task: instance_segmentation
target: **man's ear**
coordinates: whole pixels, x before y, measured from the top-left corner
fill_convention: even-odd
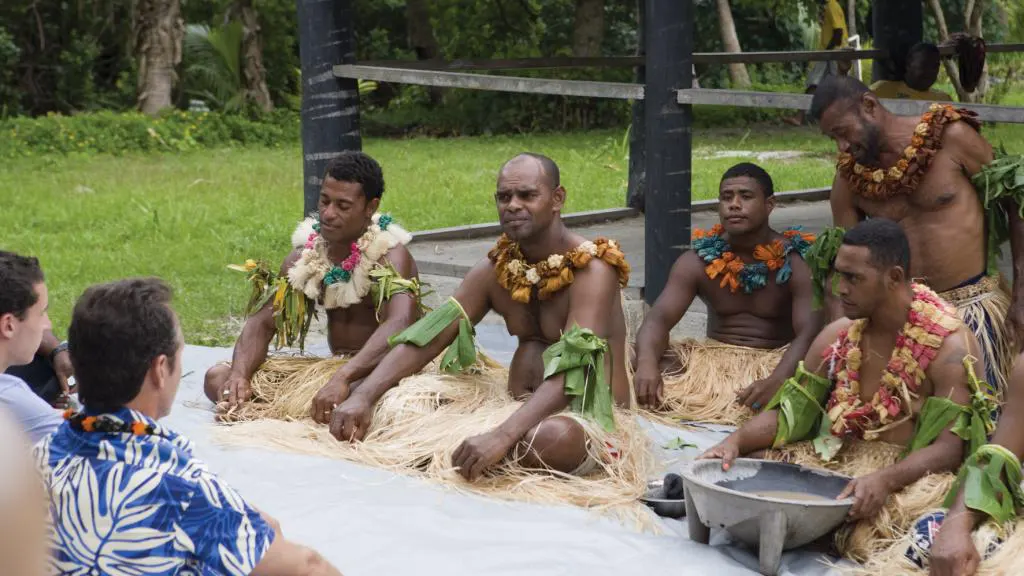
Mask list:
[[[16,317],[11,312],[6,314],[0,315],[0,336],[7,338],[12,338],[14,333]]]
[[[553,193],[555,208],[560,211],[563,209],[567,194],[566,189],[560,185],[554,189]]]
[[[773,195],[765,198],[765,203],[766,213],[770,215],[776,206],[776,197]]]
[[[377,212],[380,204],[380,198],[374,198],[367,203],[367,208],[370,215],[371,215]]]
[[[901,266],[894,266],[889,269],[888,276],[889,281],[895,286],[901,285],[906,281],[907,273]]]
[[[861,96],[860,107],[861,114],[863,117],[873,119],[880,107],[880,103],[874,93],[868,91]]]
[[[173,368],[171,359],[166,355],[162,354],[154,358],[151,364],[150,369],[152,376],[152,381],[159,391],[166,386],[170,373]]]

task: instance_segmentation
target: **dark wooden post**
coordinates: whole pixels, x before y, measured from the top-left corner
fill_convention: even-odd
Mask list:
[[[902,80],[903,72],[902,64],[906,54],[913,45],[923,40],[923,3],[919,0],[874,0],[872,6],[872,20],[873,48],[889,51],[889,59],[874,59],[872,73],[872,81],[885,80]]]
[[[646,68],[645,111],[646,145],[645,238],[644,300],[652,305],[665,287],[672,264],[690,242],[691,214],[691,136],[692,106],[678,104],[676,90],[691,87],[693,43],[693,0],[646,0],[645,22]]]
[[[632,101],[631,108],[631,122],[629,142],[629,155],[628,178],[626,206],[644,211],[646,154],[645,149],[645,136],[646,138],[644,100],[640,99]],[[641,57],[645,55],[645,39],[644,32],[645,22],[644,13],[646,0],[636,0],[637,8],[638,38],[637,55]],[[644,66],[637,66],[635,73],[636,84],[645,85],[645,70]]]
[[[352,0],[297,0],[302,86],[301,131],[302,135],[304,214],[308,214],[316,209],[323,176],[329,159],[345,150],[360,150],[358,83],[355,79],[335,78],[332,68],[335,64],[355,64],[354,6]]]

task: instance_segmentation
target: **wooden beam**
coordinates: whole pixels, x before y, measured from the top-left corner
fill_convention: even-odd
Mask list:
[[[644,198],[645,232],[644,301],[652,306],[666,286],[672,266],[689,244],[691,223],[692,107],[685,103],[679,106],[673,92],[692,85],[695,7],[693,0],[646,0],[644,37],[646,62],[645,139],[646,189]]]
[[[385,68],[357,65],[336,65],[334,69],[334,75],[340,78],[350,78],[418,85],[508,92],[620,99],[642,99],[644,95],[644,87],[640,84],[517,77],[395,68]]]
[[[297,9],[302,84],[301,127],[303,162],[304,216],[316,210],[324,174],[330,159],[345,150],[361,150],[358,85],[355,79],[335,77],[331,74],[332,64],[339,62],[354,62],[356,48],[353,0],[336,0],[328,3],[318,0],[297,0]]]
[[[677,91],[677,99],[680,104],[718,105],[742,107],[773,108],[807,110],[810,106],[812,96],[803,94],[748,91],[709,89],[686,89]],[[1017,107],[967,103],[955,103],[956,106],[966,108],[977,112],[981,120],[991,122],[1014,123],[1024,123],[1024,107]],[[910,116],[923,114],[932,102],[906,99],[880,99],[884,106],[890,111],[896,114]]]
[[[358,65],[375,67],[416,70],[465,71],[579,68],[625,68],[643,66],[643,56],[619,56],[615,57],[551,57],[504,59],[460,59],[449,61],[383,60],[361,61]],[[845,61],[887,58],[887,51],[874,49],[870,50],[796,51],[790,52],[775,51],[731,53],[693,53],[693,62],[699,64],[726,64],[739,62],[748,64],[778,62]],[[991,44],[986,47],[987,53],[1001,53],[1024,52],[1024,43],[1008,44]],[[939,52],[946,57],[956,54],[952,47],[942,47]]]

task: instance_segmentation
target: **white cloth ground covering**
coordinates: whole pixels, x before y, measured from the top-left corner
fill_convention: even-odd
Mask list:
[[[663,520],[667,533],[660,536],[637,534],[610,520],[573,507],[555,507],[495,501],[421,481],[345,462],[266,450],[220,448],[209,439],[213,424],[212,407],[202,394],[202,376],[213,363],[231,358],[229,349],[187,346],[184,356],[183,378],[176,405],[165,423],[194,440],[197,455],[255,505],[278,519],[287,537],[317,549],[347,576],[411,575],[422,576],[518,576],[699,574],[721,576],[758,574],[755,552],[728,544],[725,535],[713,533],[711,548],[688,541],[686,521]],[[678,436],[699,447],[664,452],[666,456],[687,461],[722,437],[722,431],[683,432],[651,425],[651,434],[658,446]],[[780,575],[833,575],[817,553],[792,552],[785,554]],[[681,464],[677,461],[668,468],[677,469]]]

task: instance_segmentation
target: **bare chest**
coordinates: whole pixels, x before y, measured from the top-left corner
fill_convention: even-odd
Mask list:
[[[872,200],[856,194],[855,201],[858,209],[868,217],[885,218],[904,223],[917,220],[931,221],[956,217],[953,210],[972,202],[977,204],[976,194],[973,187],[961,167],[952,156],[943,151],[939,151],[912,193],[905,195],[898,195],[885,200]]]
[[[777,284],[774,278],[774,273],[770,273],[768,282],[765,286],[750,293],[744,293],[742,289],[732,292],[730,288],[721,286],[719,280],[703,277],[700,282],[699,296],[717,316],[732,316],[742,314],[747,314],[768,320],[791,317],[792,295],[789,283]]]
[[[521,339],[540,339],[548,343],[553,343],[559,339],[565,326],[569,311],[569,298],[567,290],[563,290],[547,300],[539,301],[535,293],[528,304],[515,302],[506,291],[500,289],[493,301],[494,310],[505,318],[507,328],[510,334]]]

